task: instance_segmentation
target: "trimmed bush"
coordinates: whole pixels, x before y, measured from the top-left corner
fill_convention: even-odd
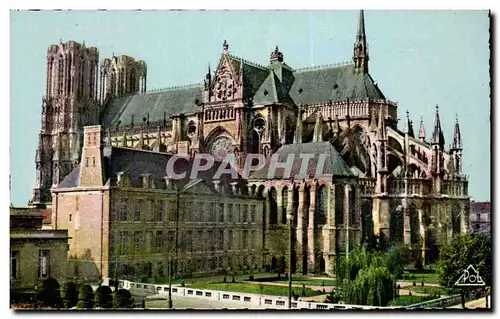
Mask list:
[[[117,309],[124,308],[132,308],[133,306],[133,299],[129,290],[124,289],[120,289],[114,294],[113,303],[113,308],[119,308]]]
[[[234,275],[233,274],[231,282],[234,283],[236,283]]]
[[[37,292],[37,297],[36,295],[37,302],[45,306],[56,308],[61,308],[64,306],[60,295],[60,288],[59,284],[56,279],[51,278],[47,278],[42,282],[42,286]]]
[[[413,286],[416,286],[416,282],[413,282]]]
[[[105,286],[100,286],[96,289],[95,293],[94,302],[94,307],[96,307],[108,309],[113,307],[113,299],[111,287],[103,285]]]
[[[94,293],[92,287],[89,285],[82,285],[79,290],[78,301],[76,308],[83,309],[92,309],[94,305]]]
[[[224,275],[223,282],[224,283],[228,282],[227,281],[226,275],[225,277]]]
[[[65,307],[68,308],[72,308],[76,306],[78,302],[78,295],[79,293],[78,288],[76,284],[72,282],[68,282],[63,285],[62,294],[62,299]]]
[[[422,286],[424,286],[424,282],[422,280],[421,285]]]

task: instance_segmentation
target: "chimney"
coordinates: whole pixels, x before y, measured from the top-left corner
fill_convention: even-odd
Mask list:
[[[220,180],[213,180],[214,187],[216,191],[220,192]]]
[[[236,185],[237,187],[237,182],[231,182],[230,185],[231,185],[231,189],[233,194],[236,195],[238,194],[237,188]]]

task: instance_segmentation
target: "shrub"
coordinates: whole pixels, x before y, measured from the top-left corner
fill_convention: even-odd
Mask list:
[[[185,287],[185,283],[183,279],[181,282],[181,287]]]
[[[85,308],[89,309],[93,308],[94,299],[94,295],[92,287],[89,285],[82,285],[79,290],[78,301],[76,308]]]
[[[133,306],[133,299],[129,290],[124,289],[120,289],[114,294],[113,303],[113,308],[119,308],[117,309],[124,308],[132,308]]]
[[[254,275],[250,275],[249,277],[249,281],[253,281],[254,279]]]
[[[64,306],[60,295],[60,288],[59,284],[56,279],[51,278],[47,278],[42,282],[42,286],[37,292],[36,298],[38,302],[45,306],[56,308],[61,308]]]
[[[112,291],[110,287],[108,286],[100,286],[96,289],[95,294],[94,303],[94,307],[107,308],[112,308],[113,306],[113,300]]]
[[[416,282],[414,280],[413,285],[414,286],[416,286]]]
[[[326,303],[337,303],[341,300],[341,296],[340,291],[336,290],[332,290],[327,296],[325,300]]]
[[[424,286],[424,282],[422,280],[421,285],[422,286]]]
[[[233,274],[231,282],[234,283],[236,282],[235,279],[234,275]]]
[[[303,284],[302,287],[302,291],[301,295],[304,296],[306,296],[305,284]]]
[[[412,294],[411,290],[410,290],[408,295],[411,296],[412,296]]]
[[[226,275],[225,277],[224,275],[223,282],[224,283],[228,282],[227,281]]]
[[[72,282],[68,282],[63,285],[62,294],[62,299],[65,307],[67,308],[71,308],[75,307],[78,302],[78,295],[79,293],[78,288],[76,284]]]

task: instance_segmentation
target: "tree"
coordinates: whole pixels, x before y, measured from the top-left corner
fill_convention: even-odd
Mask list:
[[[115,292],[113,300],[113,308],[132,308],[133,306],[133,299],[129,290],[123,289],[119,289],[119,290]]]
[[[60,294],[60,288],[59,284],[56,279],[52,278],[47,278],[42,282],[42,286],[38,292],[36,298],[38,302],[45,306],[56,308],[63,308],[63,303]]]
[[[386,266],[390,273],[392,273],[395,277],[397,279],[401,278],[404,272],[404,266],[408,263],[409,257],[409,251],[407,247],[403,245],[397,245],[390,248],[385,258],[385,262]]]
[[[346,303],[379,306],[386,306],[394,297],[394,278],[386,267],[377,267],[372,265],[372,266],[362,269],[354,281],[345,281],[343,290]]]
[[[105,286],[100,286],[96,289],[95,294],[94,303],[94,307],[106,308],[112,308],[113,306],[113,299],[111,287],[103,285]]]
[[[469,234],[459,237],[455,237],[450,243],[442,247],[437,265],[437,271],[441,285],[448,288],[453,292],[456,292],[460,286],[456,286],[455,284],[469,267],[473,266],[485,283],[486,286],[491,286],[492,280],[492,246],[491,239],[487,236],[480,234]],[[465,302],[464,293],[471,289],[463,286],[459,289],[462,295],[462,307]]]
[[[342,298],[342,294],[341,296],[340,290],[332,290],[327,296],[325,300],[325,303],[338,303]]]
[[[71,308],[75,307],[78,302],[78,295],[79,293],[77,285],[73,282],[67,282],[63,285],[62,294],[62,299],[65,307],[67,308]]]
[[[76,308],[84,309],[84,308],[88,309],[92,309],[94,305],[94,293],[92,287],[89,285],[82,285],[79,290],[78,301]]]

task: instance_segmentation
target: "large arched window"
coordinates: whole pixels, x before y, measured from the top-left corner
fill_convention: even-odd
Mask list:
[[[327,198],[326,187],[323,185],[318,188],[318,189],[316,193],[316,205],[315,224],[319,226],[326,224],[327,217],[326,210],[326,200]]]
[[[351,186],[349,193],[349,225],[352,226],[356,225],[358,224],[358,220],[356,214],[356,205],[355,201],[356,195],[356,190],[354,186]]]
[[[396,243],[398,243],[403,242],[404,234],[404,219],[403,210],[401,206],[397,207],[391,211],[390,224],[390,234],[391,242]]]
[[[340,184],[335,186],[335,224],[338,225],[343,225],[344,223],[344,186]]]
[[[287,220],[287,214],[288,196],[288,188],[286,187],[284,187],[282,191],[282,203],[281,216],[281,220],[282,224],[286,224]]]
[[[420,224],[418,215],[418,211],[415,205],[411,204],[409,208],[410,225],[411,233],[411,244],[414,245],[418,245],[420,242]]]
[[[277,193],[275,188],[273,187],[272,187],[269,192],[270,212],[270,224],[272,225],[276,225],[278,220],[277,201]]]

